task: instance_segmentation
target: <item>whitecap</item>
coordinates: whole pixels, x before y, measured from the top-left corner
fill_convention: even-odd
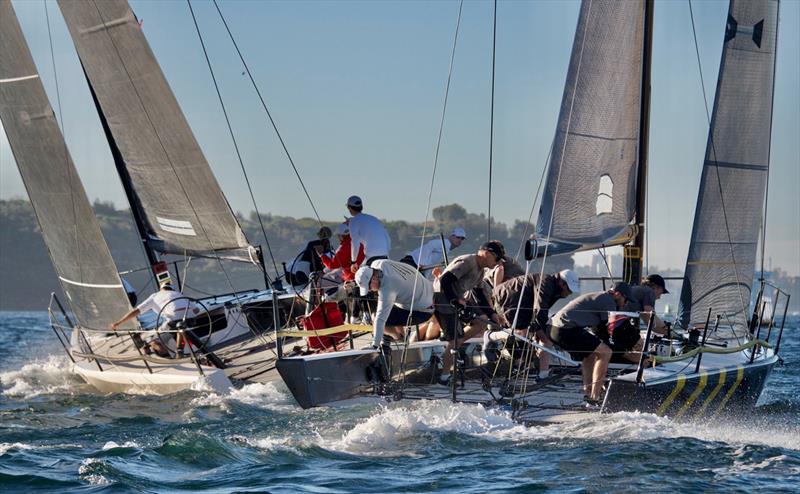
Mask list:
[[[0,373],[0,389],[2,389],[2,395],[27,399],[43,394],[61,393],[71,391],[80,381],[71,373],[69,360],[63,355],[51,355],[45,360],[35,360],[23,366],[19,369]]]
[[[0,443],[0,456],[5,455],[8,451],[12,449],[23,450],[28,450],[33,449],[33,446],[24,443],[20,443]]]
[[[132,441],[126,441],[121,445],[113,441],[107,441],[102,448],[103,451],[107,451],[107,450],[119,448],[139,448],[138,444]]]
[[[79,477],[93,485],[107,485],[111,483],[106,477],[95,471],[101,468],[104,463],[103,461],[95,458],[87,458],[82,461],[78,471]]]
[[[237,402],[268,410],[284,411],[295,410],[297,407],[290,395],[284,390],[278,388],[275,383],[253,383],[245,385],[238,389],[234,389],[224,395],[211,392],[195,398],[190,402],[193,407],[218,407],[227,412],[231,411],[228,405],[231,402]]]

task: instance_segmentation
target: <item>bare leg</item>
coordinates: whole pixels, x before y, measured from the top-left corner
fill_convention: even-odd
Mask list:
[[[588,356],[582,360],[581,365],[582,376],[583,382],[583,387],[584,395],[591,397],[592,385],[593,370],[595,366],[596,359],[596,355],[593,353]]]
[[[439,338],[441,331],[441,327],[438,322],[434,316],[427,324],[420,325],[420,338],[422,341],[433,340]]]
[[[404,331],[402,326],[391,326],[393,327],[386,326],[384,330],[384,335],[388,335],[396,341],[401,341],[404,337]]]
[[[488,321],[482,318],[477,318],[470,323],[469,325],[464,327],[464,335],[458,339],[460,344],[469,339],[477,337],[482,335],[486,329]],[[449,340],[444,352],[443,365],[443,372],[448,373],[452,368],[453,360],[453,356],[451,352],[453,340]]]
[[[592,378],[592,392],[590,396],[593,399],[600,400],[602,396],[602,389],[607,373],[608,366],[611,356],[611,349],[602,342],[595,350],[596,360],[594,366],[594,370]]]
[[[550,355],[546,352],[539,349],[537,353],[539,360],[539,370],[541,373],[545,373],[549,372],[550,362]],[[554,346],[553,343],[550,339],[542,330],[536,332],[535,336],[535,340],[541,345],[551,350]]]

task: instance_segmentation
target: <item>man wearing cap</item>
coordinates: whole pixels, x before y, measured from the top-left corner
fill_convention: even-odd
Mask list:
[[[502,314],[511,326],[516,315],[516,323],[513,328],[518,335],[527,336],[529,332],[541,345],[550,348],[554,345],[547,334],[550,310],[558,300],[580,292],[580,283],[578,275],[572,270],[567,269],[557,273],[545,275],[540,284],[539,273],[517,276],[494,287],[493,296],[497,312]],[[539,377],[544,378],[549,376],[549,356],[547,352],[540,351],[538,355],[539,359]]]
[[[623,310],[633,312],[642,312],[640,316],[643,322],[648,324],[651,312],[654,318],[653,325],[653,330],[660,334],[666,334],[666,325],[655,314],[654,310],[655,302],[664,294],[670,293],[666,288],[664,278],[656,273],[648,276],[643,280],[642,284],[631,287],[631,295],[627,302]]]
[[[350,196],[347,201],[346,206],[352,217],[348,220],[349,229],[351,238],[351,270],[354,274],[362,263],[357,262],[359,249],[363,246],[366,261],[362,265],[369,266],[373,260],[388,259],[391,244],[389,236],[379,219],[363,212],[363,202],[359,196]]]
[[[320,257],[323,264],[327,269],[332,270],[341,269],[342,281],[350,281],[354,279],[354,274],[351,270],[351,238],[348,225],[345,222],[337,226],[336,232],[339,242],[339,246],[333,255],[323,253]],[[361,246],[356,257],[356,263],[359,264],[364,261],[364,251],[363,246]]]
[[[162,334],[158,331],[166,331],[172,328],[170,323],[198,314],[199,310],[179,291],[172,287],[171,282],[167,280],[161,284],[160,290],[152,294],[141,303],[126,314],[120,319],[110,325],[110,329],[115,331],[124,323],[146,312],[151,311],[159,315],[161,324],[156,332],[148,338],[148,349],[152,349],[157,355],[164,357],[170,356],[170,349],[172,338],[170,334]]]
[[[598,405],[602,397],[602,388],[607,372],[608,364],[612,354],[611,348],[600,340],[589,328],[606,326],[608,319],[608,312],[621,310],[630,294],[630,286],[623,282],[617,282],[612,289],[604,292],[587,293],[573,300],[558,312],[553,318],[550,334],[551,340],[570,353],[573,359],[581,362],[585,398],[590,405]]]
[[[433,238],[422,246],[408,253],[401,261],[417,268],[422,272],[424,276],[430,280],[434,278],[433,274],[434,268],[442,266],[445,258],[442,246],[442,241],[438,238]],[[445,249],[449,252],[459,247],[466,238],[466,234],[463,228],[458,227],[453,229],[450,235],[444,239],[444,243]]]
[[[435,316],[448,342],[443,358],[443,372],[439,381],[443,384],[448,383],[453,362],[453,341],[456,336],[462,341],[481,335],[485,330],[490,319],[499,324],[500,320],[481,289],[485,270],[492,268],[505,257],[504,247],[499,241],[493,240],[483,244],[476,254],[461,255],[450,263],[439,278],[434,281],[434,298]],[[478,307],[468,307],[465,300],[468,294],[475,296],[479,302]],[[459,322],[465,325],[462,335]]]
[[[374,329],[373,348],[379,348],[383,340],[384,332],[396,339],[403,339],[402,327],[423,323],[433,316],[433,285],[414,268],[404,263],[388,260],[376,260],[369,266],[361,266],[354,276],[362,297],[371,292],[377,292],[378,302],[373,324]]]

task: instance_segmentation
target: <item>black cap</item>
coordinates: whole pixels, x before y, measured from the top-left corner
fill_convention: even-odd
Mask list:
[[[665,285],[665,281],[663,277],[657,274],[654,274],[646,276],[645,283],[655,286],[660,287],[665,295],[666,294],[671,293],[667,289]]]
[[[493,253],[497,258],[498,262],[505,259],[505,251],[504,247],[502,243],[496,240],[492,240],[483,244],[480,248],[480,250],[484,250]]]
[[[625,282],[616,282],[611,290],[618,292],[623,295],[627,299],[631,299],[631,290],[629,284]]]

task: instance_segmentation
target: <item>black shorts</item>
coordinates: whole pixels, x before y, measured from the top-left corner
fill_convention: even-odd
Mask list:
[[[459,321],[457,312],[455,307],[450,304],[441,293],[434,293],[434,314],[442,330],[442,334],[446,340],[453,340],[456,334],[460,338],[464,334],[461,322]]]
[[[602,342],[599,338],[585,328],[575,327],[560,327],[552,326],[550,329],[550,337],[552,341],[568,352],[572,356],[573,360],[581,361],[593,353]]]
[[[385,324],[387,326],[407,326],[420,324],[429,320],[433,315],[433,313],[421,311],[414,311],[410,313],[408,310],[394,306],[391,310],[389,315]]]
[[[416,269],[418,268],[418,267],[414,259],[411,255],[407,255],[405,256],[399,260],[399,262],[404,263],[411,266]]]

